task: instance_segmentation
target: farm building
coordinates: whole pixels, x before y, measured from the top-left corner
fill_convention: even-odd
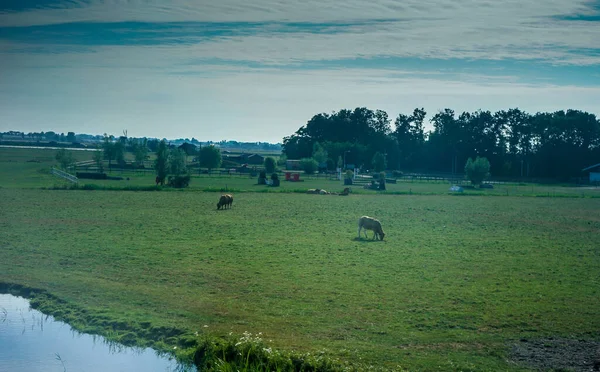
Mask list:
[[[177,147],[182,150],[187,154],[185,155],[193,155],[197,153],[198,149],[198,147],[197,146],[186,142]]]
[[[260,155],[256,154],[252,154],[246,155],[248,154],[244,154],[241,156],[245,163],[259,165],[264,163],[264,157]]]
[[[600,163],[593,165],[586,168],[582,169],[583,172],[588,172],[589,174],[589,182],[592,183],[600,183]]]

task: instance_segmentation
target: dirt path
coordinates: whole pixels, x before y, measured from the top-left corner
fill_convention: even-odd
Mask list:
[[[544,339],[522,339],[517,343],[511,345],[511,359],[517,363],[537,370],[546,371],[554,370],[575,371],[600,371],[600,341],[583,340],[556,338],[548,338]]]

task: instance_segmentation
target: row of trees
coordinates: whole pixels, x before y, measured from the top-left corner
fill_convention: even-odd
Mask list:
[[[581,169],[600,160],[600,123],[594,114],[576,110],[530,114],[517,108],[495,112],[486,111],[466,112],[458,115],[451,109],[441,110],[428,120],[434,128],[426,133],[424,126],[427,114],[423,108],[417,108],[409,115],[401,114],[395,119],[393,128],[387,112],[360,107],[353,110],[344,109],[330,114],[323,113],[315,115],[292,135],[284,138],[282,151],[289,159],[316,158],[326,154],[328,167],[332,167],[337,163],[353,164],[378,170],[382,167],[407,171],[444,172],[462,173],[463,168],[469,158],[484,157],[490,161],[492,175],[511,177],[543,177],[563,180],[581,176]]]
[[[7,132],[0,132],[0,139],[4,139],[4,137],[11,138],[19,138],[23,140],[36,141],[34,140],[40,141],[41,140],[67,142],[76,142],[77,140],[76,136],[74,132],[69,132],[65,135],[64,133],[57,133],[53,131],[43,132],[31,132],[27,133],[19,131],[11,131]]]

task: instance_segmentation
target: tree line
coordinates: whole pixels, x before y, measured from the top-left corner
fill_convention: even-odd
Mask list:
[[[549,178],[563,181],[582,176],[581,170],[587,166],[600,162],[600,122],[594,114],[578,110],[531,113],[516,108],[494,112],[486,111],[464,112],[459,115],[449,108],[439,111],[428,120],[434,128],[430,131],[425,131],[424,127],[427,114],[423,108],[417,108],[410,114],[399,114],[393,122],[385,111],[358,107],[353,110],[345,109],[330,114],[322,113],[315,115],[292,135],[284,138],[282,150],[287,159],[314,158],[315,153],[322,159],[325,152],[327,167],[331,169],[344,163],[373,169],[382,167],[407,172],[429,172],[462,173],[468,160],[480,157],[489,159],[491,175],[498,177],[510,177]]]

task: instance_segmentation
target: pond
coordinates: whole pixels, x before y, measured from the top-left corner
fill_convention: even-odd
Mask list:
[[[0,294],[0,371],[27,372],[44,371],[84,371],[88,372],[101,371],[177,371],[185,372],[194,371],[193,367],[181,365],[171,358],[159,355],[154,349],[126,347],[106,340],[100,336],[79,333],[63,322],[57,321],[52,317],[30,308],[29,301],[24,298],[6,294]]]

